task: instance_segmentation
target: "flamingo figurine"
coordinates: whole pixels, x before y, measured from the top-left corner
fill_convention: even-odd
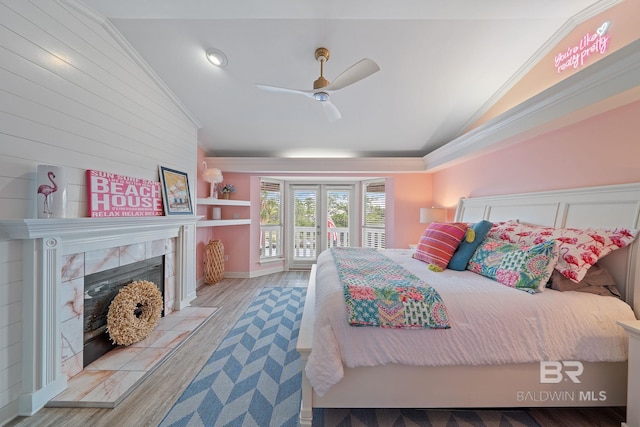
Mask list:
[[[55,174],[50,170],[47,175],[49,180],[53,185],[53,187],[47,184],[43,184],[38,187],[37,193],[45,195],[44,196],[43,213],[51,215],[52,213],[49,203],[49,198],[51,194],[57,191],[58,187],[53,178],[56,178]]]

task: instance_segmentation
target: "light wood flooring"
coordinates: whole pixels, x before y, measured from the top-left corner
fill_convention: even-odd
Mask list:
[[[157,426],[162,419],[211,355],[248,306],[260,287],[283,286],[291,287],[306,286],[310,272],[291,271],[250,279],[226,279],[215,285],[204,285],[198,289],[198,296],[193,305],[219,308],[212,318],[160,366],[121,403],[114,409],[80,408],[44,408],[31,417],[21,417],[12,421],[8,426],[15,427],[22,426],[37,427],[78,427],[82,426],[105,427],[128,427]],[[625,408],[577,408],[537,409],[531,408],[528,413],[543,427],[619,427],[625,418]]]

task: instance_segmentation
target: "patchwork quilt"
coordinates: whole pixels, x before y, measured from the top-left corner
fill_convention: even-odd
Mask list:
[[[344,292],[349,324],[353,326],[374,326],[386,328],[427,328],[448,329],[450,325],[446,307],[437,291],[401,266],[375,249],[367,248],[332,248],[331,252],[338,270],[338,275]]]

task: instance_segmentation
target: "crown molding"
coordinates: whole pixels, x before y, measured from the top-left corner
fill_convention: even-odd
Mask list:
[[[286,158],[264,157],[207,157],[208,163],[226,172],[261,173],[371,173],[387,172],[392,173],[400,173],[423,172],[426,167],[421,157],[353,158]]]
[[[453,140],[423,157],[426,172],[433,172],[461,161],[467,160],[490,151],[520,142],[519,136],[532,136],[531,132],[558,121],[562,125],[568,125],[562,119],[577,113],[589,106],[640,86],[640,40],[636,40],[628,45],[612,53],[586,68],[527,100],[493,119]],[[595,110],[589,110],[590,115],[603,112]]]

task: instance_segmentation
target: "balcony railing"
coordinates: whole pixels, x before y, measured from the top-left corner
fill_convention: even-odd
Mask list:
[[[328,242],[327,247],[331,248],[334,247],[349,247],[351,244],[350,234],[348,228],[334,227],[336,228],[328,228],[327,239],[328,237]]]
[[[362,246],[367,247],[379,249],[385,248],[385,230],[378,228],[363,228],[363,233]]]
[[[315,258],[316,254],[316,249],[318,245],[317,239],[316,228],[314,227],[294,227],[294,258]],[[336,247],[346,247],[350,246],[350,234],[348,228],[332,227],[327,230],[327,242],[326,246],[329,248]]]
[[[268,226],[261,226],[260,249],[260,258],[267,258],[280,257],[282,254],[282,228],[280,225]]]
[[[306,258],[315,258],[317,241],[316,243],[316,227],[294,227],[294,249],[293,254],[295,259]]]
[[[318,245],[317,238],[317,232],[315,227],[294,227],[294,241],[293,256],[297,259],[306,259],[315,258]],[[261,226],[260,258],[265,258],[278,257],[282,256],[283,250],[282,230],[281,226]],[[327,230],[327,240],[326,245],[328,248],[339,247],[348,247],[352,244],[348,228],[336,227],[332,227]],[[362,246],[367,247],[380,248],[384,248],[385,240],[385,233],[384,229],[365,228],[363,231],[363,239]]]

